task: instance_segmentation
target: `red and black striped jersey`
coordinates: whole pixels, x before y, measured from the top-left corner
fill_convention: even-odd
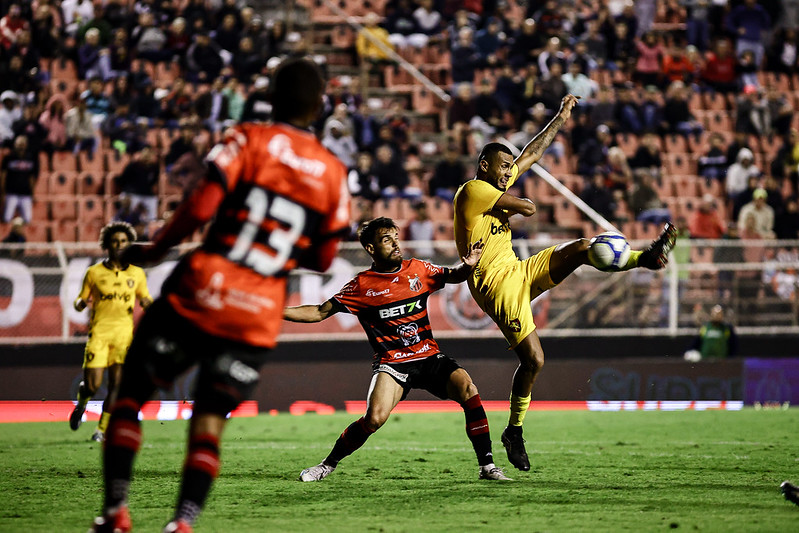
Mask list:
[[[222,143],[212,149],[206,160],[214,167],[208,179],[219,181],[224,193],[213,222],[201,247],[184,258],[164,287],[164,293],[177,312],[208,333],[253,345],[271,347],[275,345],[282,319],[288,273],[297,266],[325,270],[335,255],[338,241],[349,228],[350,199],[346,179],[346,168],[337,158],[321,145],[313,134],[286,124],[279,123],[274,125],[243,124],[230,129]]]
[[[448,274],[448,269],[417,259],[404,260],[399,270],[389,273],[381,273],[370,269],[359,273],[333,297],[348,312],[357,316],[375,352],[375,359],[382,363],[396,363],[425,358],[439,353],[439,348],[433,336],[428,314],[427,304],[430,294],[443,287]]]

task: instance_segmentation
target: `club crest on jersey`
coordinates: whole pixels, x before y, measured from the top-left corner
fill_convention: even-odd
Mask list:
[[[422,284],[420,280],[418,275],[416,275],[416,276],[412,278],[408,277],[409,285],[410,289],[415,292],[418,292],[422,290]]]
[[[408,324],[404,324],[400,325],[397,329],[398,334],[403,343],[407,347],[420,342],[420,338],[418,334],[418,327],[416,323],[412,323]]]
[[[509,320],[508,326],[511,331],[515,332],[519,332],[521,331],[521,327],[520,320],[518,319],[514,319],[510,321]]]
[[[134,280],[129,278],[128,280],[127,278],[127,285],[129,288],[133,288],[135,283]]]

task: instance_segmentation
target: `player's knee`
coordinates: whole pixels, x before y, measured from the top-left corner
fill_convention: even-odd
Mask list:
[[[533,352],[528,354],[525,358],[520,358],[520,364],[523,369],[530,371],[534,373],[538,373],[544,365],[544,357],[543,353],[538,351]]]
[[[463,401],[467,401],[478,394],[478,388],[474,383],[470,381],[466,386],[463,392],[462,399]]]
[[[364,417],[364,424],[372,431],[376,431],[385,424],[389,416],[390,412],[386,411],[369,410]]]

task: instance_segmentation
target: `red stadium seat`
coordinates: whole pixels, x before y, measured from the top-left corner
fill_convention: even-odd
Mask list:
[[[66,152],[54,152],[52,159],[52,170],[56,172],[65,171],[71,171],[73,172],[78,170],[77,159],[72,153]]]
[[[40,243],[49,242],[51,238],[51,223],[35,221],[35,223],[30,224],[25,227],[25,233],[27,242],[34,243]]]
[[[434,197],[426,197],[425,202],[427,206],[427,211],[430,219],[436,222],[447,222],[452,221],[453,217],[452,207],[451,203],[440,198]]]
[[[54,221],[77,220],[77,198],[73,195],[61,195],[50,198],[50,218]]]
[[[104,225],[103,220],[94,220],[87,222],[80,221],[77,225],[77,238],[78,242],[97,242],[98,240],[100,231]]]
[[[42,197],[44,196],[35,195],[34,198],[32,213],[32,220],[34,223],[45,222],[49,220],[49,202]],[[7,231],[1,234],[3,235],[7,235]]]
[[[106,153],[106,167],[109,172],[116,174],[121,174],[128,163],[130,159],[129,155],[118,154],[120,153],[114,150],[109,153]]]
[[[101,171],[91,171],[87,172],[84,172],[79,175],[77,184],[79,195],[100,195],[104,194],[105,184],[105,173]]]
[[[49,181],[48,190],[51,195],[74,195],[77,191],[77,171],[54,171],[49,176]]]
[[[82,151],[78,153],[78,166],[81,171],[90,171],[100,173],[105,171],[105,165],[102,151],[99,150],[90,156],[87,152]]]
[[[81,223],[86,223],[98,220],[104,223],[105,219],[105,204],[101,195],[87,195],[78,199],[78,221]]]
[[[58,241],[65,242],[75,242],[77,233],[76,232],[77,224],[75,221],[61,220],[53,222],[51,229],[51,240],[54,242]]]

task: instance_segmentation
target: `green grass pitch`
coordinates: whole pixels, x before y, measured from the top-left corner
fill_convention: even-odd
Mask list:
[[[222,471],[196,527],[197,532],[458,531],[638,531],[795,531],[799,522],[799,507],[785,501],[777,488],[785,478],[799,482],[799,409],[789,410],[725,412],[529,412],[525,426],[532,471],[523,474],[509,466],[498,438],[506,418],[503,413],[489,413],[496,461],[515,481],[504,483],[478,480],[476,463],[459,413],[396,415],[354,455],[344,460],[332,475],[320,483],[297,482],[299,471],[322,460],[343,428],[356,417],[348,414],[291,416],[283,415],[231,420],[222,447]],[[86,531],[102,501],[99,446],[88,441],[94,425],[86,424],[75,434],[63,423],[7,424],[0,427],[0,532]],[[135,531],[159,531],[170,518],[177,491],[185,443],[186,422],[144,422],[144,445],[136,465],[130,503]]]

